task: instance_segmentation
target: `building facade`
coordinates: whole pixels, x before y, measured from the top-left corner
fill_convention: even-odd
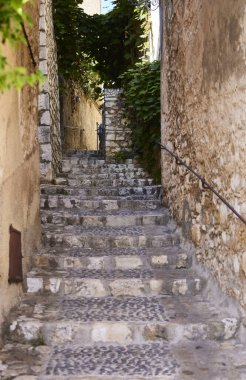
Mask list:
[[[39,190],[39,148],[37,127],[38,123],[38,87],[25,86],[21,91],[12,89],[0,94],[0,202],[1,208],[0,219],[0,324],[11,307],[17,302],[23,291],[23,279],[31,264],[31,257],[40,244]],[[27,35],[31,46],[35,61],[38,62],[38,53],[39,35],[38,31],[39,15],[39,5],[37,1],[28,4],[26,10],[33,20],[32,30],[26,26]],[[18,49],[11,49],[6,46],[2,47],[9,63],[14,66],[25,66],[31,73],[35,69],[27,46],[23,45]],[[19,268],[15,265],[19,259]]]

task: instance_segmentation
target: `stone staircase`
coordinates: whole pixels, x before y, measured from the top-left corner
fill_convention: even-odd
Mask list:
[[[5,344],[0,354],[0,378],[24,380],[151,380],[158,379],[165,380],[246,379],[246,347],[240,342],[238,332],[241,320],[229,310],[223,310],[207,295],[205,279],[197,275],[193,268],[191,255],[182,248],[177,227],[170,217],[167,209],[161,207],[161,187],[154,184],[141,167],[129,160],[124,164],[108,164],[97,156],[96,152],[71,152],[63,160],[63,172],[53,183],[41,186],[41,217],[43,228],[43,248],[35,257],[32,271],[27,276],[25,297],[17,308],[13,309],[5,326]]]

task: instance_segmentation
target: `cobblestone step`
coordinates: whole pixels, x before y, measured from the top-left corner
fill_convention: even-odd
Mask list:
[[[71,256],[72,252],[65,252],[59,255],[51,253],[47,253],[36,255],[34,261],[35,266],[46,268],[58,268],[65,269],[69,268],[74,269],[97,269],[95,270],[106,269],[110,270],[119,269],[123,269],[152,268],[157,268],[180,269],[189,268],[191,265],[191,258],[185,253],[180,253],[178,250],[176,254],[171,251],[166,252],[161,252],[157,250],[153,250],[146,255],[138,256],[140,255],[117,255],[117,252],[113,252],[110,256],[109,252],[105,252],[108,256],[106,256],[104,251],[102,252],[102,256],[94,256],[92,251],[89,256]]]
[[[41,194],[50,194],[77,195],[85,197],[88,196],[107,196],[105,197],[112,196],[119,196],[123,197],[132,196],[132,197],[137,196],[137,197],[142,196],[146,199],[158,199],[161,193],[162,189],[160,185],[146,186],[139,187],[131,186],[112,187],[98,188],[94,187],[90,188],[75,188],[63,185],[41,185]]]
[[[96,345],[83,347],[70,343],[53,347],[28,344],[19,344],[13,343],[6,344],[0,354],[1,367],[0,372],[2,380],[14,379],[19,380],[157,380],[233,380],[245,380],[246,371],[245,367],[246,359],[246,352],[245,347],[239,344],[225,342],[206,341],[197,339],[196,343],[189,341],[171,345],[167,342],[157,343],[126,345]]]
[[[41,195],[41,209],[54,209],[56,208],[77,209],[101,211],[105,211],[125,209],[132,210],[155,210],[161,206],[160,200],[154,199],[147,200],[135,199],[122,199],[121,197],[117,197],[109,199],[99,199],[95,197],[91,199],[82,199],[78,196],[54,195]]]
[[[64,298],[56,300],[43,299],[35,304],[28,299],[23,301],[18,310],[12,312],[7,334],[17,342],[28,342],[37,340],[42,336],[46,344],[51,345],[62,344],[68,342],[79,343],[85,345],[90,345],[96,343],[114,343],[123,344],[142,343],[158,341],[168,341],[175,343],[185,340],[228,340],[234,338],[240,323],[238,319],[227,314],[222,315],[206,300],[198,296],[192,301],[188,298],[152,297],[116,298],[112,297],[102,298]]]
[[[138,179],[142,181],[143,180],[149,179],[149,175],[147,174],[131,172],[133,173],[109,173],[89,174],[83,174],[79,173],[68,173],[58,177],[61,178],[74,179],[78,179],[81,181],[95,181],[116,180],[131,180]]]
[[[81,178],[86,178],[92,176],[93,179],[122,178],[120,177],[126,178],[127,175],[130,178],[139,178],[137,177],[144,178],[149,177],[148,173],[141,168],[137,167],[127,168],[129,167],[120,167],[105,165],[102,167],[93,167],[84,168],[78,165],[74,166],[70,165],[65,167],[64,168],[61,174],[61,176],[73,177],[77,175],[83,177]]]
[[[86,159],[80,159],[76,157],[74,158],[68,158],[63,160],[62,167],[62,171],[65,172],[71,170],[69,169],[79,168],[83,169],[92,168],[99,169],[104,168],[112,170],[116,169],[117,170],[131,170],[138,169],[143,170],[143,168],[137,163],[136,162],[132,163],[120,163],[122,164],[116,163],[106,163],[105,160],[101,160],[103,159],[98,160],[92,159],[94,160]]]
[[[117,227],[95,227],[65,226],[61,227],[57,226],[51,225],[49,227],[45,227],[43,234],[43,242],[48,248],[48,246],[52,247],[56,245],[71,247],[98,248],[104,249],[113,248],[143,247],[154,248],[164,247],[170,245],[178,244],[180,240],[179,235],[172,231],[169,225],[163,226],[153,226],[149,225],[143,226]]]
[[[32,271],[27,275],[27,293],[38,293],[43,292],[64,295],[71,295],[81,297],[103,297],[112,296],[116,297],[127,296],[140,296],[173,295],[178,295],[183,296],[188,294],[192,295],[200,293],[205,285],[205,281],[190,271],[184,270],[164,271],[166,270],[156,271],[145,269],[113,270],[109,271],[105,270],[86,270],[82,269],[50,270],[45,270],[40,268]]]
[[[85,179],[77,177],[74,179],[66,178],[62,177],[58,177],[53,181],[55,185],[62,185],[74,187],[94,187],[96,186],[100,188],[103,187],[133,186],[137,187],[150,186],[153,184],[153,179],[147,178],[130,178],[108,179]]]
[[[46,210],[42,212],[41,223],[47,225],[52,224],[61,226],[62,225],[80,225],[84,227],[102,227],[109,226],[113,227],[130,226],[159,225],[166,225],[170,220],[169,212],[165,209],[161,209],[157,211],[110,211],[94,211],[93,213],[88,211],[86,212],[75,210],[66,211],[62,210],[56,211],[46,211]]]
[[[34,260],[34,268],[27,274],[25,299],[11,312],[8,323],[5,327],[5,344],[0,353],[0,380],[192,380],[246,380],[246,351],[237,338],[242,319],[237,314],[223,308],[209,298],[206,280],[193,271],[191,254],[182,248],[177,227],[170,219],[167,210],[160,207],[162,191],[159,185],[144,186],[148,178],[146,174],[134,160],[127,160],[124,164],[106,163],[96,151],[84,152],[72,150],[63,161],[63,171],[56,181],[59,185],[45,184],[41,186],[41,199],[44,245]]]

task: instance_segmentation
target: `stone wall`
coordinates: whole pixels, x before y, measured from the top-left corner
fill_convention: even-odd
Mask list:
[[[10,90],[0,94],[0,213],[0,324],[12,306],[16,304],[22,294],[22,284],[8,284],[9,262],[9,241],[10,235],[9,230],[11,223],[15,229],[21,232],[22,238],[23,271],[24,277],[30,267],[31,257],[38,248],[40,241],[39,194],[39,147],[37,134],[38,108],[38,88],[25,86],[22,91]],[[14,66],[19,65],[26,67],[30,73],[35,70],[26,44],[17,49],[11,49],[5,46],[0,48],[6,55],[9,64]],[[38,1],[29,2],[26,8],[33,21],[33,28],[26,26],[28,36],[35,59],[38,63],[38,26],[39,12]]]
[[[246,108],[246,5],[244,0],[227,1],[193,0],[177,2],[170,0],[165,5],[163,18],[164,26],[164,39],[162,69],[162,143],[166,145],[202,175],[211,184],[246,218]],[[162,151],[162,168],[165,203],[169,205],[172,213],[181,225],[185,236],[194,241],[198,261],[204,265],[217,280],[223,290],[240,301],[246,307],[246,226],[231,213],[225,205],[209,192],[203,189],[197,180],[182,167],[176,165],[175,161]]]
[[[72,149],[97,150],[97,124],[102,123],[102,114],[98,103],[86,97],[82,90],[76,88],[76,86],[71,82],[67,82],[62,85],[63,89],[64,89],[61,97],[62,109],[62,122],[63,144],[63,150]]]
[[[39,108],[40,122],[39,131],[40,153],[40,160],[41,180],[45,182],[47,181],[51,181],[60,170],[62,157],[61,143],[60,122],[59,97],[58,69],[57,66],[57,52],[54,34],[52,10],[52,0],[40,0],[40,19],[39,23],[40,39],[40,60],[39,67],[45,78],[39,98]]]
[[[105,89],[104,98],[104,113],[105,135],[105,157],[107,161],[113,158],[114,154],[121,151],[132,151],[131,130],[125,126],[127,122],[125,118],[123,104],[120,95],[121,91],[118,89]]]

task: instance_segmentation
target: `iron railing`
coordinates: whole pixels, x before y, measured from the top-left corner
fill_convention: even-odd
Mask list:
[[[190,166],[188,165],[174,153],[166,146],[162,145],[159,141],[155,143],[161,147],[161,149],[162,149],[169,153],[175,160],[177,165],[179,165],[183,166],[201,181],[202,185],[205,190],[209,190],[217,196],[234,214],[246,225],[246,219],[236,211],[234,207],[216,190],[206,181],[204,177],[203,177],[198,173]]]
[[[37,63],[34,57],[34,53],[33,53],[31,44],[25,27],[24,23],[21,23],[22,30],[26,41],[30,56],[32,63],[35,68],[37,67]]]

